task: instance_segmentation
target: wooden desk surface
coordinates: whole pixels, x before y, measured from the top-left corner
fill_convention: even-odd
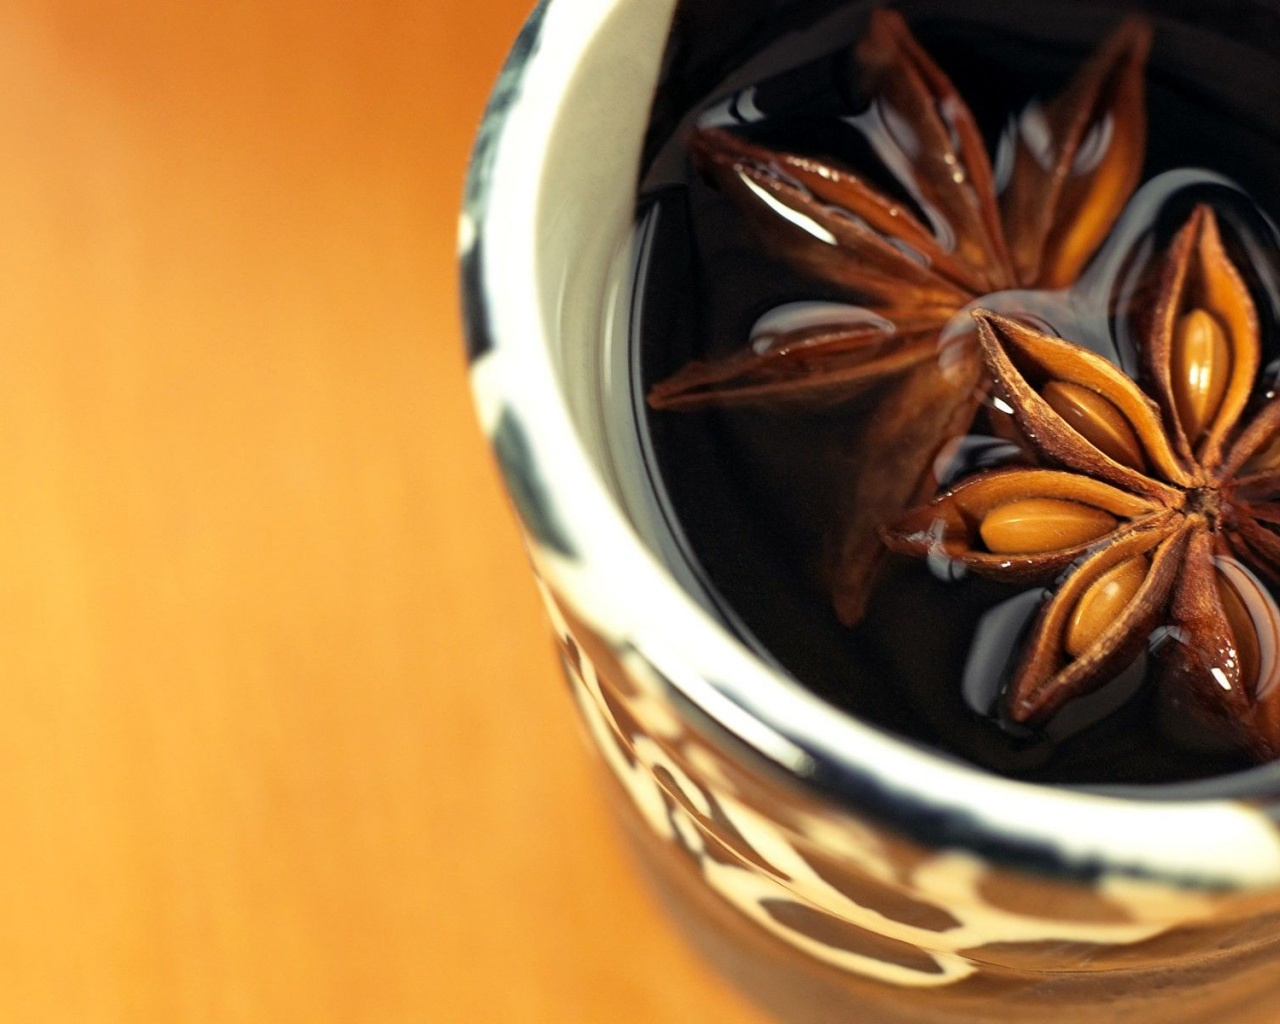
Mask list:
[[[0,1018],[14,1022],[327,1024],[760,1021],[758,1015],[691,957],[637,884],[596,792],[494,468],[473,424],[461,359],[452,238],[467,149],[489,86],[528,0],[174,2],[170,0],[10,0],[0,14],[0,617]]]

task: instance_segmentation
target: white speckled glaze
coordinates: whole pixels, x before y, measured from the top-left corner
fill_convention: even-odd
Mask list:
[[[816,1007],[844,997],[854,1020],[1037,1021],[1044,992],[1097,1021],[1253,1020],[1230,1008],[1270,986],[1280,901],[1280,837],[1270,805],[1226,799],[1128,799],[1007,781],[908,744],[835,710],[747,648],[667,567],[618,444],[616,389],[631,386],[599,340],[628,299],[616,263],[633,233],[634,191],[643,135],[675,0],[551,0],[536,10],[501,78],[479,141],[460,232],[475,395],[524,526],[581,713],[649,859],[674,892],[727,909],[749,970],[728,968],[794,1021],[832,1020]],[[754,983],[773,967],[786,984]],[[856,1015],[854,1006],[874,1007],[878,1017]]]

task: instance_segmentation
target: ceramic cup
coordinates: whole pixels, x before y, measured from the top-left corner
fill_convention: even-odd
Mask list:
[[[639,0],[549,0],[533,12],[500,78],[478,141],[461,228],[465,308],[475,399],[521,521],[581,718],[604,765],[613,799],[652,881],[699,949],[782,1020],[797,1024],[1087,1021],[1138,1023],[1273,1021],[1280,978],[1280,841],[1275,800],[1230,798],[1211,786],[1168,787],[1120,796],[1007,781],[901,741],[826,705],[738,638],[730,613],[718,609],[689,571],[647,476],[627,332],[636,245],[635,190],[651,108],[675,117],[693,105],[771,17],[818,34],[838,3],[775,0]],[[706,67],[671,58],[694,34],[712,42]],[[1195,4],[1152,5],[1167,20]],[[1244,2],[1236,29],[1248,32],[1247,9],[1275,9]]]

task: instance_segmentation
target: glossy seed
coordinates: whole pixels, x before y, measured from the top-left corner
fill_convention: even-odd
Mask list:
[[[1194,445],[1212,422],[1220,407],[1230,379],[1231,354],[1226,334],[1218,320],[1205,310],[1197,308],[1183,315],[1176,324],[1171,355],[1172,388],[1178,415],[1188,439]]]
[[[1082,595],[1067,627],[1064,646],[1067,653],[1074,657],[1082,655],[1111,623],[1117,618],[1133,598],[1145,579],[1149,568],[1148,557],[1140,555],[1120,563],[1103,573]]]
[[[1146,469],[1146,461],[1138,438],[1128,421],[1112,402],[1088,388],[1070,382],[1052,381],[1042,389],[1042,397],[1064,420],[1088,441],[1114,461],[1141,470]]]
[[[1236,589],[1226,578],[1220,570],[1216,578],[1218,592],[1231,633],[1240,667],[1240,678],[1247,692],[1252,692],[1257,682],[1261,664],[1261,655],[1259,639],[1253,620],[1242,598]]]
[[[1052,551],[1076,546],[1104,536],[1117,527],[1117,519],[1105,511],[1074,501],[1050,498],[1030,498],[1009,502],[994,509],[985,516],[980,527],[980,535],[987,549],[994,553],[1031,553]]]

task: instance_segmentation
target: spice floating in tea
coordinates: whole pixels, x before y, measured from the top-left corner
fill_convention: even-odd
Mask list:
[[[1280,756],[1280,612],[1258,574],[1280,581],[1280,537],[1267,527],[1280,522],[1280,398],[1273,398],[1245,417],[1261,363],[1258,317],[1243,280],[1224,251],[1213,211],[1200,206],[1172,245],[1143,350],[1152,396],[1096,353],[1001,317],[977,311],[983,361],[998,396],[1007,403],[1038,464],[1064,469],[1012,468],[977,473],[884,532],[890,548],[920,558],[942,550],[971,569],[996,579],[1056,587],[1036,621],[1007,694],[1008,713],[1018,723],[1044,722],[1069,701],[1099,688],[1136,658],[1158,626],[1167,631],[1160,679],[1172,703],[1199,717],[1261,762]]]
[[[853,329],[805,328],[780,334],[764,351],[754,347],[719,362],[696,362],[651,389],[648,400],[655,409],[694,409],[711,404],[832,402],[873,384],[897,377],[863,442],[848,497],[849,521],[832,550],[827,578],[837,612],[847,624],[861,620],[880,558],[875,532],[929,486],[925,476],[943,442],[966,431],[978,410],[979,359],[973,345],[958,345],[944,368],[935,357],[940,333],[954,315],[979,296],[1015,288],[1057,288],[1071,283],[1105,237],[1138,181],[1146,142],[1143,71],[1150,44],[1150,27],[1139,18],[1125,22],[1064,90],[1016,138],[1010,179],[1001,199],[977,122],[957,91],[895,11],[877,10],[856,50],[856,63],[875,115],[883,121],[879,142],[907,166],[918,204],[943,220],[954,240],[946,246],[902,203],[867,184],[852,170],[747,144],[725,130],[703,129],[691,140],[692,157],[756,226],[762,245],[814,277],[844,288],[875,315]],[[1104,134],[1108,142],[1082,172],[1082,145]]]
[[[787,71],[729,103],[715,103],[683,139],[689,169],[683,194],[687,254],[665,281],[690,289],[698,315],[656,318],[691,357],[651,374],[647,397],[658,464],[696,555],[759,642],[818,693],[863,717],[1006,774],[1049,782],[1159,782],[1221,774],[1280,757],[1280,414],[1274,395],[1280,371],[1280,247],[1252,197],[1280,195],[1280,129],[1265,138],[1162,74],[1151,78],[1154,30],[1141,16],[1120,21],[1093,48],[1035,39],[1041,27],[1028,17],[1017,32],[941,14],[922,26],[926,47],[898,13],[872,12],[844,54]],[[660,342],[650,332],[641,342],[648,367]],[[667,294],[647,292],[645,302],[668,308]]]

